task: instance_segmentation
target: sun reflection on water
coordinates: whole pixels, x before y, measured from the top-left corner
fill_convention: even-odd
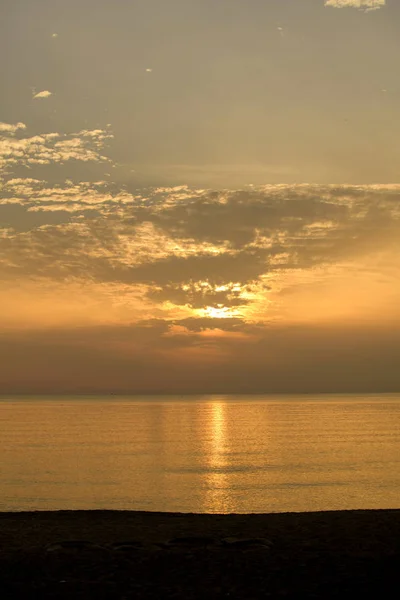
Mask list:
[[[208,465],[209,469],[206,476],[205,487],[205,491],[204,508],[206,512],[221,513],[231,512],[231,501],[229,489],[228,473],[226,469],[227,465],[227,457],[226,452],[228,441],[227,437],[226,406],[223,401],[214,400],[210,406],[209,416],[207,425],[209,441],[207,456]]]

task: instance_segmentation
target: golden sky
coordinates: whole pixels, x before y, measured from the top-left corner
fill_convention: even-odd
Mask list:
[[[0,104],[0,384],[3,392],[136,392],[187,393],[372,391],[400,390],[400,186],[399,182],[400,140],[400,3],[381,0],[212,0],[83,1],[13,0],[0,8],[0,51],[9,58],[3,68]]]

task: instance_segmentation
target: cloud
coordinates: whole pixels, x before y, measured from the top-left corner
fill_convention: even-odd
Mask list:
[[[104,147],[106,142],[113,137],[109,131],[101,130],[82,130],[76,133],[69,134],[54,132],[28,137],[16,137],[15,132],[27,129],[21,122],[14,125],[3,123],[0,132],[0,168],[6,171],[12,172],[14,168],[23,166],[31,168],[40,165],[47,165],[62,164],[68,161],[97,162],[109,161],[100,152]]]
[[[386,0],[325,0],[325,7],[342,8],[352,8],[363,9],[367,11],[374,10],[384,7],[386,4]]]
[[[167,320],[192,316],[196,319],[211,318],[217,321],[239,318],[242,323],[287,321],[300,323],[351,319],[385,318],[394,318],[400,298],[399,280],[400,230],[399,185],[353,186],[272,185],[245,191],[192,190],[185,187],[147,189],[135,194],[103,181],[50,184],[34,178],[12,178],[3,183],[0,217],[4,227],[0,242],[0,274],[4,281],[50,281],[61,287],[72,281],[114,289],[120,303],[140,289],[151,307]]]
[[[26,125],[25,124],[20,122],[15,124],[11,124],[0,122],[0,134],[6,133],[10,135],[14,135],[18,130],[22,129],[22,130],[26,129]]]
[[[99,210],[101,206],[113,203],[126,203],[135,201],[133,195],[121,189],[116,189],[106,181],[84,182],[75,183],[70,180],[55,184],[50,184],[45,181],[33,178],[12,178],[2,184],[2,198],[0,204],[5,205],[11,204],[24,206],[31,212],[43,213],[47,212],[64,211],[72,213],[77,213],[88,210]],[[44,223],[47,218],[43,218]]]
[[[392,353],[400,337],[400,185],[269,185],[238,191],[193,189],[186,186],[135,190],[104,181],[49,180],[7,175],[1,183],[0,228],[0,327],[2,331],[4,362],[0,362],[0,381],[5,389],[66,390],[173,391],[310,391],[355,389],[365,382],[366,389],[393,385],[398,381]],[[85,131],[70,136],[89,143],[92,152],[103,143],[101,130]],[[378,361],[386,379],[371,368],[363,381],[362,370]],[[19,141],[23,132],[8,131],[9,139]],[[47,141],[52,153],[59,137]],[[21,377],[13,364],[18,354]],[[181,378],[178,365],[186,366]],[[35,154],[43,152],[43,141]]]
[[[49,96],[53,95],[52,92],[48,91],[49,90],[45,90],[35,94],[33,97],[33,99],[38,99],[51,97]]]
[[[46,281],[66,291],[71,281],[108,290],[106,302],[130,305],[132,295],[139,295],[148,317],[156,314],[165,322],[192,317],[199,322],[208,318],[217,322],[239,319],[241,323],[272,323],[283,319],[299,322],[354,317],[361,300],[354,287],[357,277],[346,278],[346,274],[356,269],[358,281],[375,300],[363,304],[359,312],[364,318],[379,305],[392,314],[393,299],[387,289],[374,283],[383,272],[393,282],[387,267],[377,263],[369,273],[366,257],[382,255],[397,275],[397,261],[387,253],[392,242],[394,256],[398,255],[400,185],[374,186],[268,185],[242,190],[219,190],[195,189],[183,186],[131,190],[106,181],[74,181],[70,179],[48,182],[36,176],[24,177],[12,175],[17,168],[28,167],[34,176],[36,167],[60,165],[73,161],[102,163],[108,160],[101,152],[112,134],[102,129],[84,130],[72,134],[49,133],[27,137],[23,123],[1,125],[0,158],[7,174],[1,183],[0,220],[4,225],[0,239],[0,281],[32,281],[31,297],[40,297],[39,291]],[[336,286],[343,292],[334,302],[327,300],[326,289],[333,290]],[[346,291],[351,301],[338,310]],[[33,324],[46,319],[42,310],[42,318],[32,317]],[[395,300],[399,292],[393,285]]]

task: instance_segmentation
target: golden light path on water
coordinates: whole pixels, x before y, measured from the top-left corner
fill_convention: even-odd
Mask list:
[[[209,405],[208,432],[208,445],[207,460],[209,469],[206,480],[206,488],[204,502],[206,511],[216,513],[226,513],[232,510],[229,493],[228,475],[226,471],[227,464],[226,455],[227,434],[226,430],[227,426],[226,419],[226,405],[221,401],[216,399]]]

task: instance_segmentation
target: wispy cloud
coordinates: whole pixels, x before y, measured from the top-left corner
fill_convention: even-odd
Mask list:
[[[371,10],[375,10],[384,7],[386,4],[386,0],[325,0],[325,6],[329,7],[338,8],[352,8],[363,9],[367,11]]]
[[[9,170],[19,166],[26,166],[59,164],[73,160],[86,162],[93,161],[107,161],[108,159],[100,153],[108,139],[112,138],[112,134],[108,131],[98,129],[94,130],[85,130],[69,134],[53,132],[29,137],[15,137],[15,132],[26,129],[23,123],[12,124],[3,123],[0,129],[0,169]]]
[[[80,212],[92,209],[101,211],[101,206],[113,203],[133,203],[134,196],[123,190],[117,189],[105,181],[75,183],[69,180],[61,183],[51,185],[45,181],[32,178],[11,178],[1,186],[2,196],[0,204],[18,204],[25,207],[31,211],[43,212],[48,211],[57,211]]]
[[[51,92],[47,90],[43,90],[43,91],[36,93],[33,97],[33,99],[44,99],[49,97],[53,95],[52,92]]]
[[[22,129],[22,130],[26,129],[26,125],[25,124],[20,122],[15,124],[11,124],[2,122],[0,122],[0,135],[6,133],[10,135],[14,135],[17,131]]]

